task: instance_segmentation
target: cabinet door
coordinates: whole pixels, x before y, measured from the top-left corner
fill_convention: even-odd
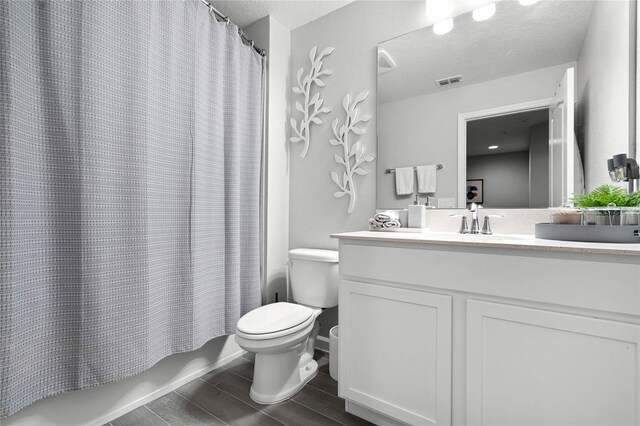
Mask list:
[[[451,412],[451,297],[448,296],[343,280],[340,288],[339,387],[341,396],[363,406],[404,422],[415,425],[435,424],[440,425],[450,424]]]
[[[467,304],[467,423],[471,425],[487,424],[496,425],[626,425],[639,424],[639,353],[640,325],[598,319],[562,313],[508,305],[470,300]]]

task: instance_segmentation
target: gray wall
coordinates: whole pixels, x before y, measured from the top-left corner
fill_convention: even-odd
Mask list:
[[[578,57],[577,82],[578,120],[583,126],[578,133],[578,141],[584,145],[583,154],[583,161],[587,172],[585,182],[586,191],[590,191],[602,184],[610,182],[605,160],[615,154],[628,152],[629,134],[629,24],[627,16],[630,6],[628,1],[600,1],[596,3],[588,30]]]
[[[263,303],[275,302],[277,292],[279,301],[287,300],[288,296],[287,275],[289,218],[286,212],[289,201],[289,186],[288,141],[289,129],[288,125],[289,77],[291,65],[290,31],[272,17],[268,16],[243,29],[248,36],[253,39],[257,46],[267,51],[267,81],[266,174],[264,185],[266,208],[265,239],[263,243],[264,260],[263,267]]]
[[[346,212],[348,201],[346,197],[335,199],[332,194],[337,188],[330,178],[330,170],[339,170],[333,158],[338,149],[327,142],[333,136],[329,125],[336,117],[342,122],[344,118],[341,102],[346,93],[356,94],[366,89],[371,94],[361,105],[361,113],[371,113],[374,117],[364,126],[366,133],[359,138],[370,154],[376,155],[376,124],[377,44],[381,42],[427,25],[424,9],[424,1],[389,2],[385,1],[357,1],[291,32],[292,71],[290,84],[295,84],[295,75],[298,69],[303,67],[306,73],[309,69],[309,50],[316,45],[319,50],[332,45],[336,50],[324,60],[324,68],[334,70],[334,75],[325,78],[326,87],[320,89],[325,105],[331,108],[333,112],[322,117],[326,124],[322,126],[311,126],[311,145],[305,159],[299,158],[302,147],[298,144],[293,144],[290,149],[289,218],[289,241],[291,249],[300,247],[338,249],[338,242],[328,236],[335,233],[367,229],[367,221],[375,212],[376,162],[368,163],[369,175],[356,177],[357,201],[352,215]],[[319,319],[321,336],[328,336],[328,329],[337,323],[337,308],[324,312]],[[290,92],[290,103],[294,104],[302,98]]]
[[[547,208],[549,203],[549,123],[545,122],[532,127],[530,134],[529,159],[529,207],[534,208]]]
[[[512,153],[467,157],[467,179],[483,179],[483,208],[494,207],[529,208],[529,151],[521,151]]]

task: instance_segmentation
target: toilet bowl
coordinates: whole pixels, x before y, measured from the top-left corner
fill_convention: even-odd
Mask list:
[[[259,307],[246,314],[238,321],[235,338],[239,346],[249,352],[255,353],[255,361],[253,381],[249,396],[256,402],[264,404],[276,403],[287,399],[294,395],[310,380],[317,374],[318,366],[313,357],[315,343],[319,328],[316,319],[323,309],[337,305],[338,282],[337,270],[338,264],[338,252],[328,250],[296,249],[290,251],[290,275],[293,298],[297,303],[280,302]]]

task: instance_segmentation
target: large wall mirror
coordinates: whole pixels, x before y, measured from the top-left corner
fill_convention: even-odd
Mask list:
[[[442,208],[466,207],[468,202],[479,201],[486,207],[505,208],[537,208],[559,205],[576,192],[593,189],[609,180],[605,159],[619,153],[629,153],[635,145],[635,81],[636,17],[635,4],[627,0],[543,0],[527,7],[515,1],[498,1],[493,18],[477,22],[470,13],[454,17],[454,27],[448,34],[436,35],[430,26],[378,44],[378,111],[377,208],[405,208],[415,200],[417,184],[413,194],[396,194],[395,168],[442,164],[436,173],[435,191],[420,200]]]

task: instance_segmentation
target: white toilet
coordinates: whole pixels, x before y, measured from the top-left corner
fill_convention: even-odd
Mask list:
[[[236,343],[245,350],[256,354],[253,381],[249,396],[255,401],[264,404],[276,403],[287,399],[294,395],[310,380],[317,374],[318,365],[313,358],[315,342],[319,327],[316,320],[322,309],[337,306],[338,300],[338,251],[311,249],[294,249],[289,252],[290,264],[290,280],[293,300],[298,304],[282,302],[265,305],[246,314],[239,320],[236,329]]]

